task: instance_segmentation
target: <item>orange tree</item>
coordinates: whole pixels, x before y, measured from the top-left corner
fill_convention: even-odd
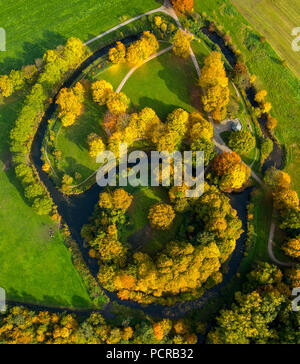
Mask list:
[[[175,10],[181,13],[189,12],[192,11],[192,10],[194,6],[194,0],[171,0],[171,2]]]

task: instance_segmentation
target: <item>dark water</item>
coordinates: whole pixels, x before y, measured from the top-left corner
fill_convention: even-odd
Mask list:
[[[81,195],[65,196],[58,190],[53,182],[46,173],[42,171],[41,148],[47,130],[48,120],[52,117],[56,110],[55,99],[46,112],[37,132],[33,144],[31,154],[32,160],[36,167],[40,177],[47,188],[63,220],[69,227],[73,238],[78,244],[85,260],[92,274],[96,277],[98,270],[98,264],[96,260],[90,258],[88,254],[88,250],[85,246],[80,234],[82,226],[89,222],[89,218],[92,214],[95,206],[99,200],[99,195],[103,190],[96,184],[90,189]],[[177,318],[185,316],[190,310],[202,308],[211,298],[218,297],[220,291],[236,274],[244,253],[247,233],[247,212],[246,208],[250,197],[251,189],[248,189],[241,193],[231,195],[231,204],[237,210],[239,218],[242,220],[244,232],[240,239],[237,242],[237,246],[232,256],[228,265],[228,269],[221,284],[208,291],[199,299],[193,301],[178,303],[170,307],[159,305],[142,305],[132,301],[123,301],[119,300],[116,294],[104,290],[112,302],[116,301],[121,304],[132,308],[141,309],[147,314],[159,317]],[[82,64],[80,68],[66,81],[63,87],[70,87],[72,84],[91,63],[108,52],[111,47],[110,45],[98,51]],[[137,39],[137,37],[130,37],[123,41],[127,44]],[[100,311],[106,316],[110,316],[109,311],[109,307],[104,311]]]

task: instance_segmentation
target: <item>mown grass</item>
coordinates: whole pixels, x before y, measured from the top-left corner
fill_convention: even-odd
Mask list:
[[[293,180],[293,186],[300,194],[300,181],[299,177],[300,167],[300,126],[299,122],[300,118],[300,81],[290,69],[282,66],[281,59],[273,49],[269,43],[264,43],[260,42],[260,35],[228,0],[211,0],[205,2],[196,1],[195,8],[199,13],[205,13],[210,19],[215,21],[219,25],[223,26],[225,31],[229,31],[234,43],[238,46],[245,58],[247,64],[251,73],[258,75],[258,87],[268,90],[268,98],[271,102],[273,106],[272,114],[278,119],[278,126],[276,130],[276,135],[279,139],[281,143],[287,145],[287,161],[286,170],[291,176]],[[267,7],[264,2],[263,7]]]
[[[232,2],[238,9],[249,21],[271,44],[283,60],[286,60],[293,71],[300,77],[300,60],[299,53],[293,51],[291,45],[294,38],[292,35],[292,29],[300,26],[300,4],[298,0],[276,0],[276,3],[272,0],[256,1],[258,0],[246,0],[242,1],[238,0],[231,0]]]
[[[29,2],[25,0],[20,0],[10,1],[0,0],[1,13],[0,14],[0,23],[1,27],[5,28],[7,36],[7,52],[0,52],[0,73],[9,72],[11,68],[19,68],[26,64],[30,64],[34,62],[35,58],[40,58],[46,50],[65,43],[66,39],[72,36],[79,37],[81,40],[86,41],[130,18],[161,6],[160,2],[156,0],[133,0],[129,2],[126,0],[87,0],[83,1],[77,0],[67,0],[63,1],[53,0],[46,1],[34,0]]]
[[[8,299],[23,302],[70,307],[82,307],[87,308],[91,306],[91,302],[82,280],[72,263],[70,255],[58,230],[57,224],[53,223],[49,217],[37,216],[24,200],[22,188],[15,176],[13,169],[10,163],[9,144],[9,132],[12,127],[23,102],[23,98],[12,98],[4,105],[0,105],[0,127],[1,131],[0,142],[0,231],[0,286],[6,290]],[[49,231],[53,231],[54,237],[50,238]]]
[[[137,70],[127,82],[122,90],[130,97],[132,104],[135,109],[140,110],[145,107],[150,107],[154,109],[160,118],[165,119],[168,114],[177,108],[182,108],[188,111],[193,111],[192,92],[197,83],[197,75],[193,64],[190,58],[184,60],[176,57],[171,51],[147,63]]]

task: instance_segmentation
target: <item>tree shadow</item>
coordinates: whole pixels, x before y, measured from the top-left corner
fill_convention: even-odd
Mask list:
[[[72,295],[70,302],[58,295],[53,295],[51,296],[45,295],[40,299],[38,299],[32,295],[28,294],[24,291],[19,291],[12,288],[7,293],[7,301],[11,302],[22,303],[24,302],[25,305],[30,304],[35,305],[44,305],[45,307],[50,306],[56,306],[57,308],[62,307],[69,308],[67,307],[74,308],[89,308],[92,304],[84,298],[77,295]]]
[[[133,105],[133,107],[139,110],[144,109],[142,108],[148,107],[153,108],[159,117],[160,117],[164,122],[169,113],[180,107],[179,105],[167,104],[162,101],[158,99],[146,97],[143,97],[139,99],[139,105]]]
[[[55,49],[59,45],[66,43],[67,38],[58,33],[51,31],[43,31],[43,37],[39,39],[34,42],[29,42],[25,41],[22,45],[22,49],[18,51],[15,58],[11,57],[5,57],[5,52],[3,52],[3,57],[0,56],[0,73],[7,73],[11,71],[11,69],[21,69],[22,66],[34,63],[35,59],[42,58],[45,52],[50,49]]]
[[[83,165],[78,163],[76,159],[72,157],[66,157],[65,159],[67,164],[68,165],[64,168],[66,173],[73,177],[75,176],[73,175],[77,172],[83,176],[90,176],[94,171]]]

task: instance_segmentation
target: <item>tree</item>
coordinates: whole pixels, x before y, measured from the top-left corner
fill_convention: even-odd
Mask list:
[[[211,123],[205,119],[204,119],[200,113],[192,113],[189,120],[190,122],[190,132],[189,130],[190,138],[191,142],[194,142],[201,138],[211,141],[213,137],[213,127],[212,123]]]
[[[242,162],[240,157],[235,153],[226,153],[226,152],[216,156],[213,162],[213,169],[216,174],[220,177],[219,184],[222,191],[226,192],[230,192],[234,190],[238,190],[242,188],[249,179],[251,174],[251,169]]]
[[[56,102],[59,106],[59,115],[58,115],[61,120],[64,127],[70,126],[74,124],[77,117],[82,113],[83,107],[84,95],[84,91],[83,87],[81,83],[77,83],[72,89],[63,88],[60,92],[57,98]]]
[[[300,234],[300,209],[289,209],[284,213],[281,225],[280,224],[280,228],[289,231],[296,232],[297,235]]]
[[[199,138],[191,144],[191,147],[192,151],[196,152],[199,151],[203,151],[204,153],[204,160],[205,166],[208,166],[210,162],[215,156],[215,147],[213,142],[214,141],[203,138]]]
[[[130,45],[127,51],[127,55],[126,58],[128,62],[129,63],[135,65],[143,63],[146,60],[159,49],[159,44],[157,40],[154,35],[151,32],[148,31],[144,32],[140,40],[137,41]]]
[[[89,153],[92,158],[96,158],[100,152],[104,151],[105,150],[105,146],[101,138],[97,134],[93,133],[92,133],[88,136],[89,152]]]
[[[189,119],[189,115],[185,110],[181,109],[177,109],[172,112],[172,113],[168,115],[167,120],[167,129],[170,131],[176,132],[179,136],[184,137],[187,131]]]
[[[260,104],[262,103],[267,95],[268,94],[266,90],[262,90],[258,92],[257,93],[255,97],[255,101],[259,103]]]
[[[205,94],[202,98],[202,102],[204,107],[204,111],[213,113],[213,118],[217,121],[221,121],[227,114],[227,106],[229,102],[229,96],[230,94],[228,84],[228,80],[222,59],[221,53],[213,51],[209,56],[205,58],[204,62],[204,66],[202,69],[199,84],[203,89]]]
[[[269,130],[272,131],[276,128],[278,123],[277,119],[273,117],[270,115],[268,115],[268,117],[266,125]]]
[[[282,248],[286,255],[287,255],[293,258],[298,259],[300,258],[300,236],[297,236],[297,237],[288,241],[284,244]]]
[[[1,77],[0,75],[0,88],[1,96],[4,97],[8,97],[12,95],[13,91],[13,84],[10,78],[6,75],[2,75]]]
[[[105,105],[107,103],[110,96],[113,92],[113,86],[108,82],[104,80],[100,80],[102,81],[97,81],[93,83],[91,87],[93,96],[93,100],[101,106]]]
[[[241,159],[239,155],[235,153],[229,153],[225,152],[220,154],[219,154],[214,158],[212,167],[213,167],[214,172],[219,176],[223,176],[226,172],[233,168],[233,166],[239,163],[241,163]]]
[[[194,0],[171,0],[171,2],[175,10],[181,13],[191,12],[194,6]]]
[[[116,45],[116,47],[110,49],[109,53],[109,57],[110,61],[114,64],[120,64],[125,62],[126,54],[126,49],[125,45],[121,42],[118,41]]]
[[[171,205],[159,203],[151,207],[148,217],[153,228],[160,230],[168,230],[170,227],[175,217],[175,213]]]
[[[129,208],[132,202],[133,198],[133,196],[131,195],[123,189],[117,189],[112,192],[105,192],[100,195],[99,206],[102,208],[112,210],[120,210],[124,212]]]
[[[274,167],[272,167],[266,171],[264,179],[265,183],[270,187],[275,190],[285,189],[289,189],[291,184],[291,178],[287,173],[280,170],[278,170]]]
[[[247,154],[255,148],[256,144],[256,140],[254,136],[252,135],[250,131],[244,130],[243,130],[236,132],[232,132],[230,135],[228,145],[231,149],[240,154]]]
[[[296,209],[299,208],[299,198],[297,192],[292,190],[287,189],[283,189],[273,193],[273,197],[274,205],[275,209],[280,210]]]
[[[166,151],[167,152],[171,153],[177,150],[178,144],[179,144],[181,139],[177,132],[173,131],[164,131],[158,138],[157,146],[156,147],[157,151],[162,152]]]
[[[190,43],[192,39],[192,36],[180,29],[176,32],[176,33],[173,39],[173,50],[174,54],[178,56],[183,58],[187,58],[190,54]]]
[[[126,113],[130,103],[130,99],[123,93],[121,92],[119,93],[110,93],[108,98],[107,105],[107,106],[109,110],[112,114],[119,115],[125,113]]]

